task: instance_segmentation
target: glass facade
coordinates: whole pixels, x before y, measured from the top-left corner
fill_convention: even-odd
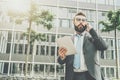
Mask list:
[[[44,33],[45,35],[46,40],[44,41],[36,41],[34,45],[32,43],[30,46],[30,52],[28,58],[28,70],[27,75],[29,76],[28,78],[36,79],[41,80],[45,79],[52,80],[64,80],[65,70],[65,65],[60,65],[57,63],[57,59],[58,55],[57,53],[58,47],[55,41],[56,41],[57,38],[62,37],[67,35],[68,36],[72,35],[74,31],[73,18],[76,13],[80,11],[84,12],[86,14],[88,22],[90,22],[90,23],[98,33],[99,34],[103,37],[106,42],[108,46],[108,49],[102,53],[98,51],[99,55],[99,58],[101,66],[101,70],[106,78],[110,78],[111,79],[116,77],[116,66],[115,62],[116,60],[114,37],[114,32],[104,33],[103,34],[100,30],[105,26],[101,25],[98,25],[98,22],[102,20],[106,20],[107,11],[112,10],[114,9],[114,5],[117,9],[118,8],[120,7],[119,0],[63,0],[65,1],[57,0],[36,0],[39,7],[38,7],[41,11],[41,9],[50,11],[54,16],[53,26],[52,30],[48,31],[47,31],[43,29],[39,26],[32,26],[32,27],[36,32],[40,33]],[[7,8],[7,4],[6,6],[0,5],[0,77],[9,79],[9,76],[14,79],[21,78],[25,77],[25,65],[26,67],[25,61],[27,52],[27,48],[28,44],[27,43],[27,38],[22,34],[27,30],[28,22],[27,24],[25,20],[22,24],[18,25],[13,22],[7,14],[6,12]],[[118,30],[117,37],[117,51],[119,55],[119,63],[120,61],[120,37],[119,32]],[[2,0],[0,2],[2,4],[6,4],[7,0],[4,1]],[[103,5],[103,7],[99,6]],[[107,7],[111,6],[110,7],[110,8]],[[95,6],[97,5],[98,7]],[[85,7],[88,6],[90,7]]]

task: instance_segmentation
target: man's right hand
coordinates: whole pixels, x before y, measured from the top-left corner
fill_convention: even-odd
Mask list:
[[[66,55],[67,49],[63,47],[60,47],[58,51],[58,53],[61,59],[65,59],[66,57]]]

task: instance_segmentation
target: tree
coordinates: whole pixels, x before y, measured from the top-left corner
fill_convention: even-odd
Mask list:
[[[9,11],[9,13],[8,13],[10,16],[15,18],[15,22],[18,24],[21,24],[23,20],[27,20],[29,24],[28,27],[26,34],[25,32],[24,35],[25,36],[27,36],[27,43],[28,41],[27,51],[25,65],[26,63],[25,70],[25,80],[27,80],[28,65],[28,57],[30,50],[30,45],[33,44],[34,46],[34,42],[37,40],[43,40],[41,41],[45,40],[45,38],[44,34],[38,33],[37,33],[33,30],[32,29],[32,23],[36,23],[36,25],[42,24],[43,26],[44,27],[48,29],[49,31],[52,27],[52,22],[54,17],[53,16],[49,11],[45,10],[40,10],[42,11],[38,10],[38,9],[36,4],[32,1],[31,0],[30,8],[29,12],[27,14],[14,12]],[[33,50],[35,50],[34,48]]]
[[[119,66],[118,59],[119,57],[117,51],[117,38],[116,33],[117,35],[117,30],[120,30],[120,9],[116,11],[109,11],[107,15],[108,21],[101,21],[98,23],[104,25],[104,29],[103,27],[102,32],[109,32],[114,30],[114,35],[115,39],[114,37],[115,41],[114,39],[115,43],[115,53],[116,57],[115,55],[116,59],[116,76],[118,80],[119,78]]]

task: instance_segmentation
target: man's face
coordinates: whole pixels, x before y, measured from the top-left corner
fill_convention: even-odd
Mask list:
[[[75,30],[79,32],[83,32],[83,30],[82,29],[84,28],[84,26],[86,25],[87,21],[86,21],[86,17],[85,16],[79,15],[78,16],[75,16],[73,23],[75,26]],[[81,30],[82,30],[82,31]]]

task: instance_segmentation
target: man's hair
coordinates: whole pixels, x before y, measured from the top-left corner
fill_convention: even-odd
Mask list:
[[[80,15],[86,17],[86,15],[84,13],[80,12],[75,15],[73,20],[75,20],[75,17]]]
[[[80,12],[76,14],[75,17],[79,15],[85,16],[86,18],[86,15],[84,13]]]

